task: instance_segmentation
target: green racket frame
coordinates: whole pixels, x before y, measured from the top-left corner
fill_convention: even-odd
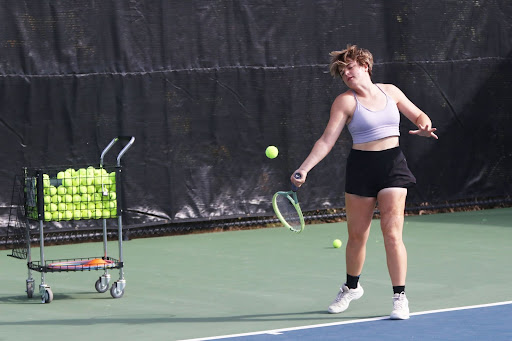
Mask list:
[[[298,200],[297,195],[295,191],[281,191],[275,193],[272,199],[272,205],[275,213],[277,217],[285,227],[294,232],[299,233],[304,230],[305,224],[304,219]],[[300,229],[290,225],[284,218],[278,208],[277,203],[277,197],[280,195],[285,196],[292,204],[296,210],[298,214],[300,222]]]

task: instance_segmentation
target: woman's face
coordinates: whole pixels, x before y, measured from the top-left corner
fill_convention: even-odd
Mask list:
[[[368,76],[367,67],[359,65],[356,61],[352,60],[347,60],[348,64],[345,66],[339,66],[339,71],[345,84],[350,88],[352,88],[361,82],[364,78]]]

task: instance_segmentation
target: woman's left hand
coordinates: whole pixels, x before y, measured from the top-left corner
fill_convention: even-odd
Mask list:
[[[438,139],[438,137],[434,132],[438,129],[434,128],[430,128],[430,126],[428,125],[424,126],[420,124],[418,126],[419,129],[417,130],[410,130],[409,133],[415,135],[417,135],[425,137],[432,137],[436,139]]]

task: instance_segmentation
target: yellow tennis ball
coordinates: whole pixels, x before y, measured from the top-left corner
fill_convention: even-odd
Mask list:
[[[98,219],[102,218],[102,213],[103,213],[101,209],[96,209],[93,213],[93,218]]]
[[[278,155],[278,151],[277,147],[273,146],[268,146],[265,152],[265,153],[268,158],[273,159],[277,157]]]
[[[65,195],[67,192],[67,188],[63,186],[59,186],[58,188],[57,186],[57,193],[60,195]]]
[[[63,212],[63,219],[66,220],[71,220],[73,217],[73,213],[70,211],[67,211]]]
[[[85,193],[81,195],[81,202],[86,202],[91,201],[92,198],[90,194],[86,193]]]
[[[342,241],[339,239],[335,239],[333,242],[333,247],[336,248],[340,248],[342,245]]]
[[[86,219],[90,219],[92,216],[92,212],[89,210],[81,210],[81,218]]]
[[[52,220],[57,221],[58,221],[62,220],[63,214],[63,213],[59,211],[60,212],[53,212],[52,215]]]
[[[56,194],[57,194],[57,190],[55,186],[51,186],[51,185],[48,187],[44,188],[44,194],[47,195],[52,196]]]
[[[103,209],[102,212],[102,217],[105,218],[110,218],[111,213],[109,209]]]

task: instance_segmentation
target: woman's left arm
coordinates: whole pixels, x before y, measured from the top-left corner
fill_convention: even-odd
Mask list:
[[[432,137],[438,140],[438,136],[434,133],[437,129],[432,127],[432,123],[429,117],[420,109],[412,102],[408,99],[404,93],[397,87],[391,84],[386,84],[385,88],[387,92],[395,101],[400,112],[401,112],[414,124],[418,127],[418,129],[409,131],[410,134],[422,136],[427,137]]]

